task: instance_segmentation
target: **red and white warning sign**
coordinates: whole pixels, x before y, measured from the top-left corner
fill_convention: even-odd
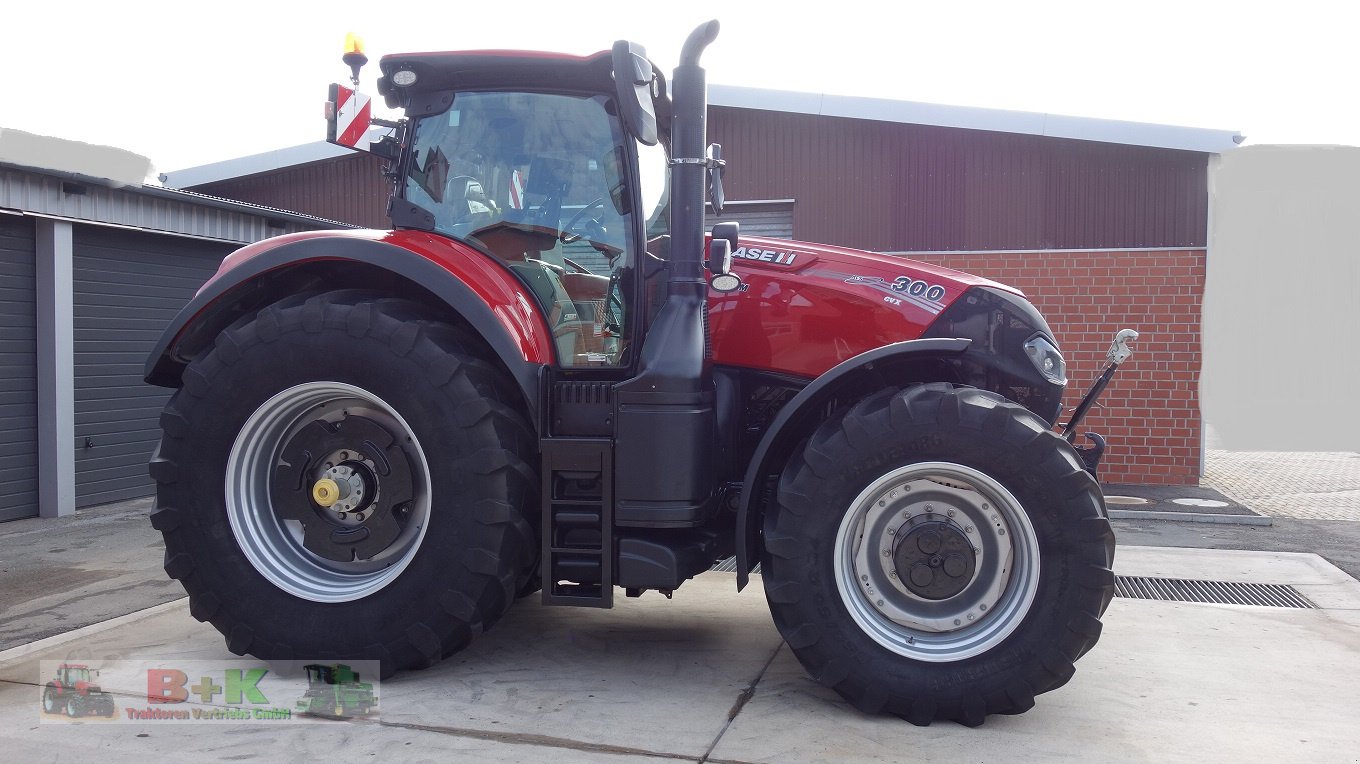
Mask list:
[[[371,121],[371,97],[334,83],[331,87],[331,98],[328,104],[327,114],[329,125],[327,141],[352,148],[357,148],[369,128]]]
[[[516,209],[524,209],[524,175],[521,170],[515,169],[511,176],[511,180],[509,198],[509,207]]]

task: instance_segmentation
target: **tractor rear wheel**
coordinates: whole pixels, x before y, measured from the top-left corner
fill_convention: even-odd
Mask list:
[[[221,631],[231,651],[270,660],[380,660],[384,677],[399,669],[428,665],[462,648],[501,617],[536,561],[537,544],[525,514],[537,508],[536,442],[513,397],[516,387],[453,328],[433,321],[415,304],[356,292],[332,292],[280,302],[223,332],[212,350],[190,364],[161,418],[163,436],[150,468],[158,489],[153,524],[165,537],[165,568],[190,594],[190,613]]]
[[[1032,707],[1036,695],[1062,686],[1073,675],[1073,663],[1100,637],[1101,617],[1113,594],[1114,539],[1099,488],[1070,446],[1029,410],[987,391],[930,384],[873,395],[822,424],[789,463],[779,482],[778,505],[766,516],[763,578],[774,621],[809,673],[866,713],[891,712],[919,725],[947,718],[973,727],[991,713],[1020,713]]]

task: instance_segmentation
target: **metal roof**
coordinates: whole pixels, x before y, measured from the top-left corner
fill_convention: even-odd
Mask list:
[[[1221,154],[1237,146],[1244,138],[1239,132],[1029,112],[1013,111],[884,99],[718,85],[709,85],[709,105],[750,109],[1023,134]]]
[[[11,212],[240,243],[247,243],[289,232],[333,228],[355,228],[348,224],[294,212],[218,198],[192,192],[148,185],[124,185],[117,182],[70,172],[0,163],[0,212]]]
[[[323,141],[309,143],[183,169],[161,174],[160,179],[166,187],[178,189],[190,188],[216,182],[354,154],[354,150]],[[374,141],[391,132],[390,128],[370,127],[366,140]]]
[[[1240,132],[1036,113],[859,97],[719,85],[709,85],[709,105],[718,106],[1035,135],[1221,154],[1243,141]],[[161,174],[162,183],[175,189],[192,187],[348,155],[352,151],[323,141],[310,143]],[[388,131],[384,128],[371,128],[370,140]]]

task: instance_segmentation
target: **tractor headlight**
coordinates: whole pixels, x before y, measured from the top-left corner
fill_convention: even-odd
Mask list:
[[[1039,334],[1028,340],[1024,345],[1027,356],[1041,374],[1050,381],[1056,384],[1065,385],[1067,381],[1065,371],[1065,363],[1058,348],[1043,335]]]

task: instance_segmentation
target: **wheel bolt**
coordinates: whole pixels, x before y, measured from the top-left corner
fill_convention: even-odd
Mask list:
[[[887,534],[890,535],[895,535],[896,528],[895,527],[891,527],[887,529]]]
[[[970,621],[974,620],[975,618],[974,614],[970,613],[969,613],[967,617]]]
[[[950,517],[954,517],[956,513],[955,510],[952,509],[948,510],[947,515]]]
[[[985,611],[988,605],[984,604],[980,604],[979,606],[979,610],[981,611]]]
[[[961,625],[961,620],[959,619],[955,619],[954,621],[954,625],[957,626]]]
[[[974,527],[971,525],[969,525],[965,527],[965,532],[969,533],[973,533]]]
[[[892,569],[889,573],[890,577],[895,578],[897,578],[897,571]]]
[[[863,581],[868,581],[868,576],[863,574],[862,573],[861,578]]]
[[[877,605],[881,607],[884,605],[884,601],[882,600],[877,600]]]
[[[1004,536],[1005,534],[1005,529],[998,529],[998,535],[1000,535]]]
[[[983,510],[989,509],[989,505],[986,503],[984,503],[981,505]]]

